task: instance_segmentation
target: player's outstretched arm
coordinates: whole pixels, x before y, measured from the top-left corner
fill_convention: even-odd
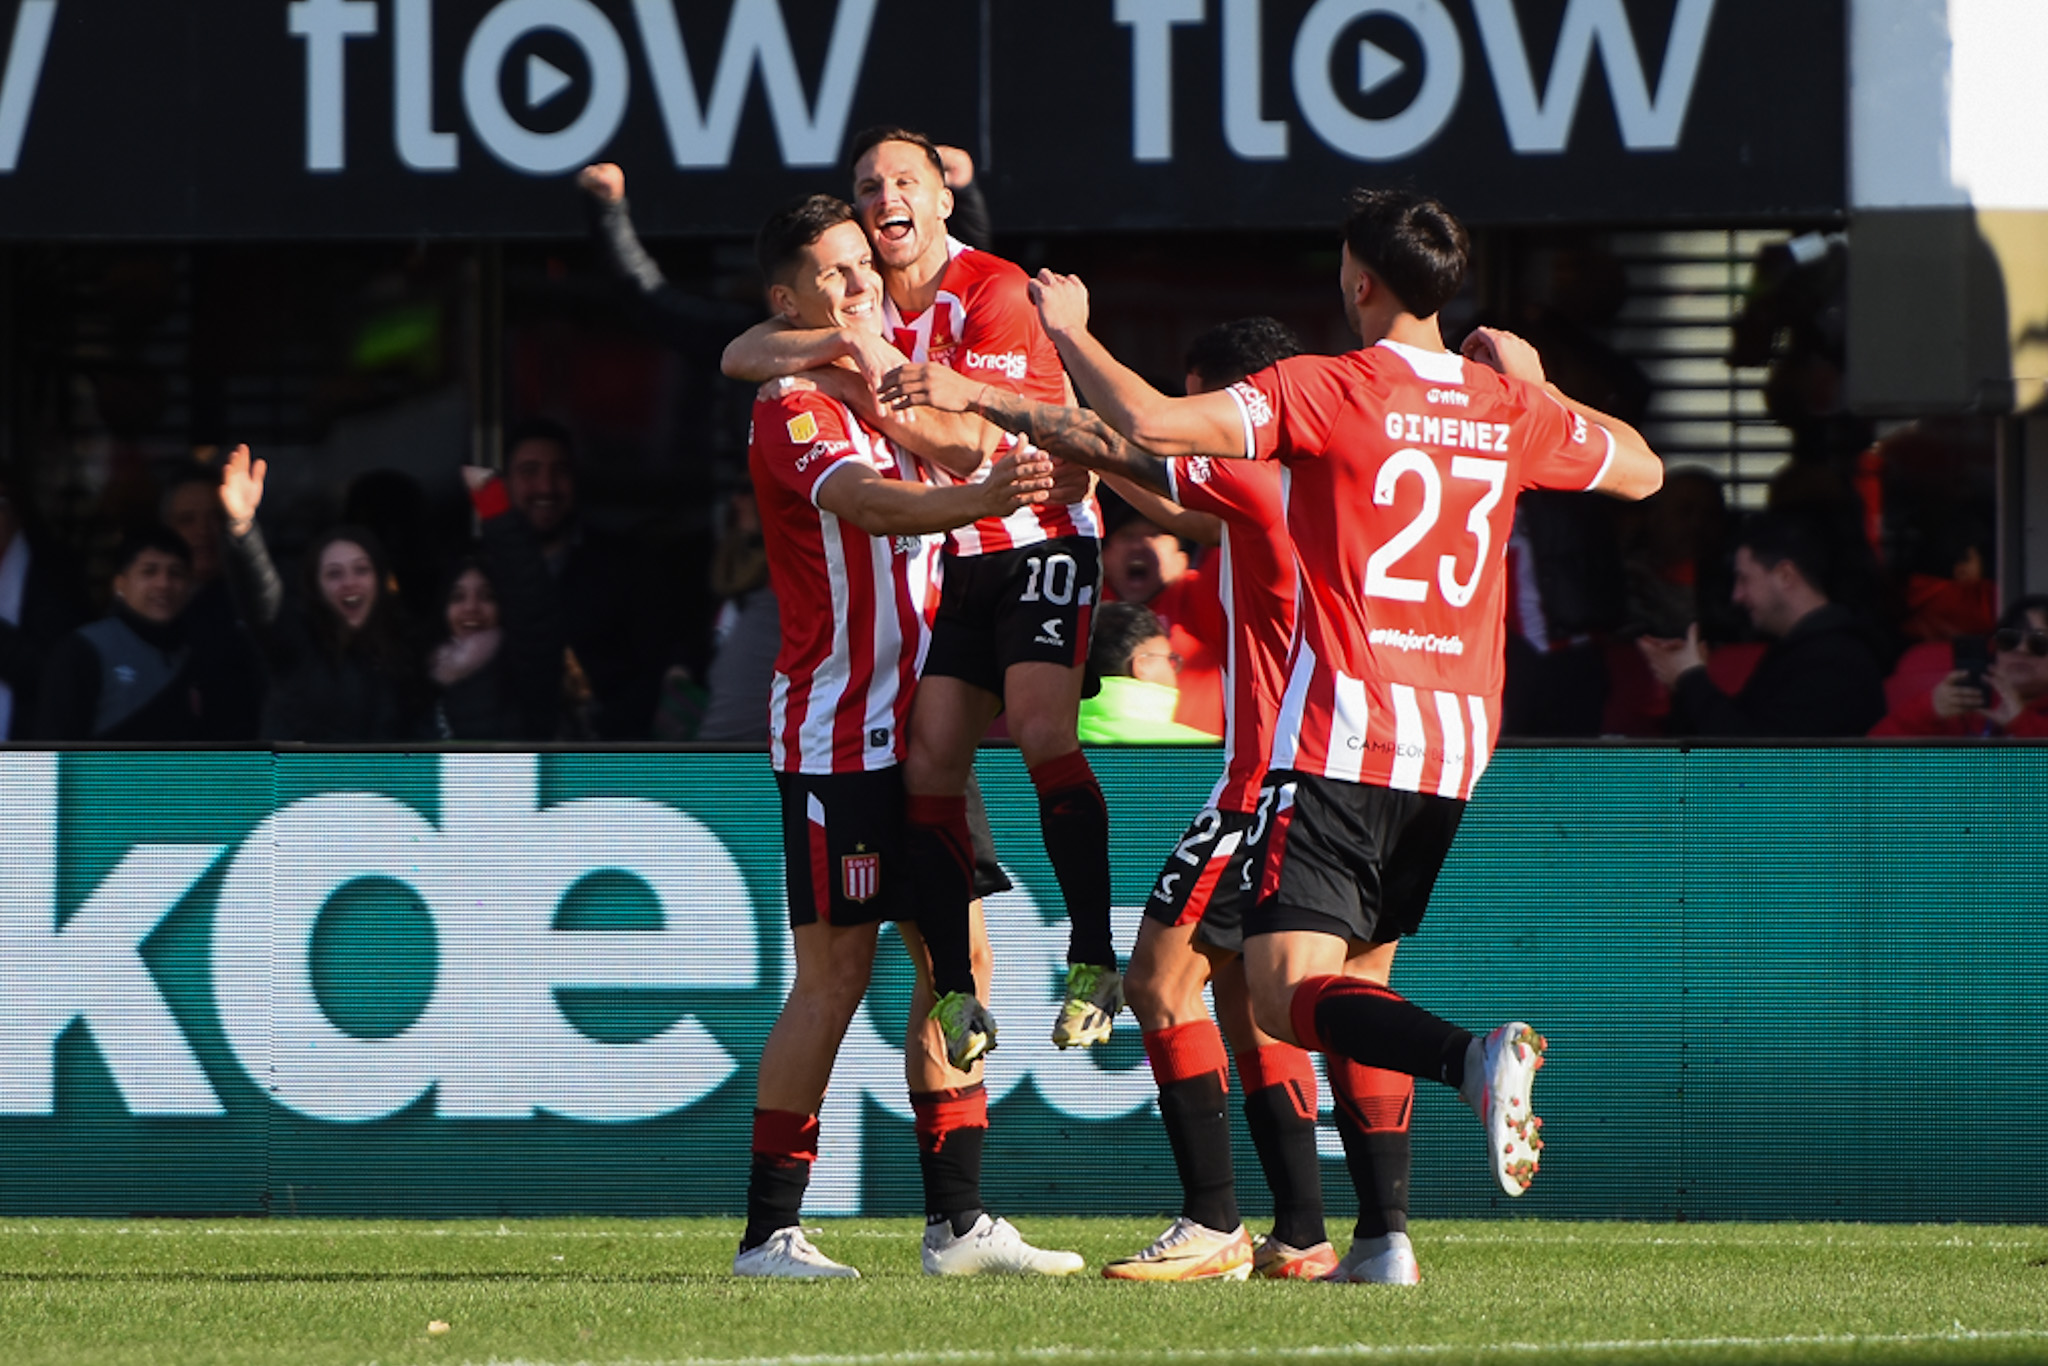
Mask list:
[[[728,344],[721,358],[721,372],[731,379],[759,383],[812,370],[846,359],[851,360],[871,386],[877,384],[890,368],[900,363],[900,354],[882,338],[853,327],[812,329],[795,328],[778,316],[757,324]]]
[[[812,371],[800,379],[785,378],[782,383],[799,383],[806,380],[859,415],[862,420],[900,447],[964,479],[972,476],[998,450],[1003,432],[970,412],[899,411],[879,402],[873,389],[855,371],[835,364]],[[896,365],[900,367],[903,358],[890,347]]]
[[[921,535],[947,531],[989,517],[1001,517],[1018,508],[1045,501],[1054,481],[1051,461],[1038,453],[1022,456],[1012,453],[999,460],[985,482],[939,487],[902,480],[885,479],[869,466],[847,460],[826,475],[816,494],[819,507],[875,536]]]
[[[1246,457],[1244,420],[1235,400],[1223,391],[1181,398],[1164,396],[1108,353],[1089,331],[1087,290],[1078,278],[1043,270],[1029,287],[1044,326],[1057,348],[1071,378],[1110,427],[1157,456],[1205,455],[1215,457]]]
[[[1098,415],[1081,408],[1036,402],[999,386],[973,381],[944,366],[911,364],[889,373],[878,393],[884,407],[894,410],[915,408],[946,413],[975,414],[997,428],[1026,437],[1034,446],[1103,474],[1117,476],[1164,496],[1169,490],[1164,460],[1124,439]]]
[[[1623,421],[1570,397],[1548,381],[1538,353],[1526,340],[1502,329],[1477,328],[1468,336],[1460,349],[1467,359],[1489,366],[1504,375],[1542,385],[1562,406],[1608,431],[1614,437],[1614,456],[1592,490],[1629,500],[1640,500],[1658,492],[1663,480],[1663,462],[1637,430]]]

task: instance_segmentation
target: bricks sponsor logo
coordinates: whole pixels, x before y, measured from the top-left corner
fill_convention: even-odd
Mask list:
[[[1241,381],[1230,386],[1230,391],[1243,405],[1249,421],[1254,428],[1264,428],[1271,423],[1273,414],[1270,402],[1264,393],[1248,381]]]
[[[992,353],[978,352],[970,348],[966,353],[962,369],[970,371],[983,370],[1000,373],[1015,381],[1022,381],[1028,369],[1028,358],[1024,352]]]

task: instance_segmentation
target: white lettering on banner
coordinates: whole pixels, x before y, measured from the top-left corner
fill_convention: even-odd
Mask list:
[[[1295,33],[1290,72],[1296,103],[1313,132],[1336,152],[1360,161],[1386,161],[1411,156],[1439,136],[1462,98],[1465,51],[1458,28],[1442,0],[1316,0]],[[1567,0],[1542,97],[1514,0],[1471,0],[1511,147],[1519,154],[1547,154],[1566,149],[1596,47],[1607,77],[1623,145],[1631,151],[1668,151],[1678,146],[1705,48],[1715,0],[1678,0],[1654,96],[1623,0]],[[1132,156],[1138,163],[1173,160],[1172,29],[1206,22],[1205,0],[1116,0],[1115,21],[1132,29]],[[1265,0],[1223,0],[1222,107],[1224,142],[1243,161],[1286,159],[1289,124],[1263,118],[1260,70]],[[1423,72],[1418,92],[1406,108],[1382,118],[1367,118],[1353,111],[1333,82],[1339,48],[1358,22],[1378,15],[1408,26],[1421,46]],[[1370,94],[1406,73],[1406,61],[1369,39],[1357,39],[1356,94]]]
[[[1397,160],[1413,154],[1433,140],[1449,120],[1462,91],[1464,52],[1455,23],[1438,0],[1319,0],[1303,21],[1294,46],[1292,72],[1297,101],[1312,130],[1336,151],[1362,162]],[[1406,108],[1386,118],[1372,119],[1355,114],[1341,99],[1331,81],[1333,52],[1342,33],[1358,20],[1371,15],[1386,15],[1399,19],[1415,33],[1423,48],[1424,74],[1420,91]]]
[[[1116,0],[1113,22],[1131,28],[1132,54],[1132,158],[1138,162],[1170,162],[1172,158],[1172,28],[1205,22],[1205,0]]]
[[[378,10],[373,0],[294,0],[287,8],[289,33],[306,41],[306,170],[314,172],[340,171],[345,168],[345,100],[344,43],[350,38],[373,36],[378,30]]]
[[[8,814],[0,823],[0,1030],[0,1114],[48,1116],[55,1113],[54,1052],[57,1040],[75,1021],[83,1021],[130,1113],[140,1116],[215,1116],[226,1113],[140,954],[140,945],[221,854],[220,844],[137,844],[61,926],[57,923],[56,880],[58,800],[57,756],[45,753],[0,753],[0,802]]]
[[[455,133],[434,130],[432,123],[433,107],[432,46],[433,0],[395,0],[395,43],[394,122],[397,148],[404,163],[414,171],[440,171],[456,169],[459,159],[458,141]]]
[[[723,1084],[735,1062],[691,1015],[637,1044],[603,1044],[581,1033],[562,1015],[554,993],[576,987],[747,989],[759,984],[760,966],[751,953],[705,952],[705,945],[753,945],[757,934],[750,895],[728,850],[702,823],[658,801],[595,797],[539,808],[537,755],[443,756],[439,829],[391,797],[337,792],[304,799],[267,818],[245,841],[223,883],[213,932],[213,987],[224,1033],[241,1066],[282,1106],[316,1119],[359,1122],[390,1116],[434,1087],[439,1117],[525,1119],[539,1111],[590,1121],[642,1120],[688,1106]],[[438,948],[437,979],[419,1018],[393,1038],[359,1039],[334,1026],[315,996],[308,954],[315,925],[333,892],[363,878],[388,878],[412,889],[432,914]],[[563,932],[552,927],[558,906],[576,882],[605,869],[638,877],[653,893],[665,913],[662,931]]]
[[[905,1122],[913,1118],[907,1097],[900,1044],[905,1021],[873,1017],[872,995],[851,1023],[839,1052],[820,1116],[819,1155],[804,1199],[807,1214],[861,1213],[865,1154],[864,1116],[871,1104]],[[1029,1079],[1035,1092],[1059,1112],[1078,1120],[1099,1121],[1121,1118],[1155,1103],[1157,1094],[1150,1069],[1111,1070],[1100,1065],[1097,1049],[1084,1058],[1057,1050],[1044,1030],[1021,1028],[1003,1033],[1002,1046],[988,1055],[985,1076],[988,1104],[995,1105]],[[1044,1016],[1059,1000],[1057,984],[1064,978],[1068,933],[1064,919],[1049,923],[1019,878],[1017,888],[984,900],[992,952],[998,965],[988,1006],[998,1020],[1030,1021]],[[1132,942],[1140,923],[1142,907],[1113,907],[1113,932],[1118,942]]]
[[[1548,84],[1540,101],[1514,0],[1473,0],[1473,9],[1511,144],[1517,153],[1556,153],[1565,151],[1595,47],[1600,50],[1623,144],[1632,151],[1662,151],[1677,148],[1703,54],[1715,0],[1678,0],[1654,98],[1648,91],[1648,80],[1622,0],[1571,0],[1554,49]]]
[[[616,134],[628,105],[630,78],[625,47],[604,13],[588,0],[501,0],[473,33],[463,64],[463,97],[469,120],[486,149],[510,168],[534,175],[560,174],[595,160]],[[530,33],[543,30],[562,31],[579,47],[589,68],[589,89],[583,109],[569,125],[552,133],[535,133],[513,117],[503,104],[500,80],[501,68],[514,47]]]
[[[816,102],[808,105],[779,0],[734,0],[708,102],[700,102],[672,0],[634,0],[634,9],[675,164],[680,169],[725,168],[729,163],[752,72],[757,65],[786,167],[828,167],[837,161],[875,15],[878,0],[840,0],[827,50]]]
[[[0,175],[15,171],[39,84],[57,8],[56,0],[22,0],[17,14],[4,72],[0,72]]]

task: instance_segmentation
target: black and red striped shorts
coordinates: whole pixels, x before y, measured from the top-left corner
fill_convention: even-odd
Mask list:
[[[1251,849],[1252,814],[1210,808],[1198,814],[1167,859],[1142,910],[1148,918],[1168,925],[1196,924],[1195,938],[1206,944],[1229,953],[1241,952],[1245,904],[1245,868]]]
[[[1320,777],[1296,771],[1272,771],[1264,782],[1248,842],[1253,846],[1248,866],[1250,901],[1245,917],[1244,935],[1310,930],[1368,943],[1387,943],[1415,933],[1422,923],[1433,887],[1450,851],[1466,804],[1463,800]]]
[[[878,771],[826,775],[776,773],[781,802],[789,919],[793,927],[822,919],[833,925],[849,925],[914,918],[904,852],[905,790],[899,765]],[[967,793],[969,825],[975,859],[975,896],[982,897],[1009,890],[1013,886],[998,862],[978,785],[971,776]]]

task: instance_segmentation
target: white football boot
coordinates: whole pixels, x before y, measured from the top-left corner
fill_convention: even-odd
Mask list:
[[[733,1275],[740,1276],[788,1278],[859,1278],[857,1269],[834,1261],[813,1245],[799,1227],[785,1227],[777,1231],[761,1244],[736,1254],[733,1265]]]
[[[1343,1260],[1324,1279],[1331,1282],[1361,1284],[1415,1285],[1420,1283],[1419,1266],[1410,1241],[1405,1233],[1393,1232],[1378,1238],[1357,1238]]]
[[[1065,1276],[1082,1270],[1085,1260],[1075,1252],[1038,1249],[1027,1243],[1010,1221],[983,1213],[967,1232],[956,1236],[945,1221],[927,1225],[923,1238],[922,1263],[925,1274],[941,1276],[994,1275]]]
[[[1542,1067],[1546,1041],[1528,1024],[1517,1021],[1502,1025],[1468,1047],[1465,1082],[1459,1093],[1485,1124],[1491,1169],[1499,1188],[1508,1196],[1519,1197],[1530,1187],[1539,1169],[1542,1121],[1533,1113],[1531,1095],[1535,1073]]]

